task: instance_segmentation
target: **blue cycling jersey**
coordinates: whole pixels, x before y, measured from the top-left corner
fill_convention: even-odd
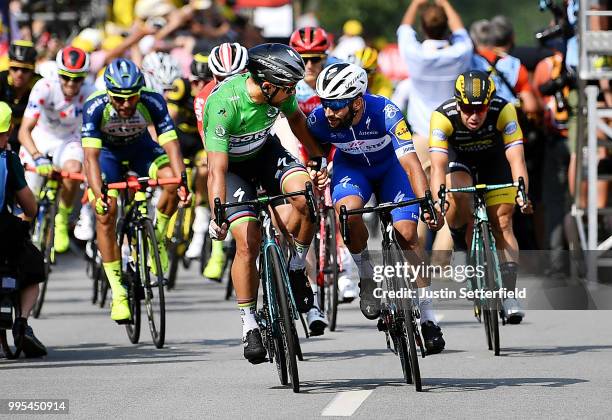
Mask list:
[[[371,167],[390,164],[390,156],[394,154],[399,158],[407,154],[416,152],[413,144],[410,130],[402,113],[398,107],[385,97],[369,94],[364,94],[364,112],[359,122],[355,125],[348,128],[338,129],[333,129],[327,121],[322,106],[315,108],[308,117],[308,128],[315,138],[322,143],[332,143],[343,156],[349,162],[356,165]]]
[[[397,106],[386,98],[376,95],[364,94],[364,112],[358,124],[347,128],[332,129],[327,121],[321,106],[314,109],[308,117],[308,129],[322,143],[332,143],[337,149],[333,159],[334,167],[332,178],[332,198],[335,203],[349,196],[358,196],[365,205],[373,193],[377,195],[379,202],[401,202],[415,197],[406,172],[398,159],[415,151],[410,131],[402,113]],[[394,223],[404,220],[418,222],[419,212],[417,204],[395,209],[391,213]]]
[[[90,96],[84,106],[82,130],[82,139],[83,147],[99,148],[104,147],[118,147],[129,146],[148,136],[147,126],[151,124],[155,127],[158,137],[158,142],[162,145],[177,138],[174,124],[168,113],[166,102],[160,94],[143,88],[140,95],[140,99],[135,112],[130,118],[122,119],[112,105],[106,91],[98,91]]]

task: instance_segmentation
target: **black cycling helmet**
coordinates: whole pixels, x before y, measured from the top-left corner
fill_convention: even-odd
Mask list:
[[[37,55],[33,42],[21,40],[16,40],[11,43],[9,50],[9,58],[11,67],[22,67],[34,69],[34,66]]]
[[[278,43],[266,43],[254,47],[248,50],[249,62],[248,60],[247,68],[256,82],[260,84],[266,81],[276,86],[283,87],[291,87],[304,78],[305,64],[299,53],[290,46]]]
[[[470,70],[459,75],[456,80],[455,87],[455,92],[454,96],[459,104],[474,105],[486,105],[489,103],[495,92],[495,84],[488,74],[482,71],[474,70]]]
[[[194,55],[190,68],[193,80],[202,80],[206,81],[211,80],[213,76],[208,63],[209,59],[209,55],[201,52]]]

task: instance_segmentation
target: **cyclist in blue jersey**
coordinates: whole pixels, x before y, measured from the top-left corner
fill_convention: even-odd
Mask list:
[[[133,62],[120,58],[112,62],[104,72],[106,90],[93,93],[84,105],[82,132],[82,140],[85,156],[85,166],[89,189],[89,199],[95,203],[98,247],[102,256],[104,269],[112,290],[112,299],[111,319],[123,324],[131,317],[126,291],[121,282],[121,254],[116,240],[115,225],[117,210],[116,191],[108,191],[108,198],[102,195],[102,181],[111,183],[123,180],[122,162],[128,162],[129,169],[141,175],[156,178],[179,177],[185,171],[176,132],[163,97],[159,94],[144,88],[144,76]],[[168,223],[178,204],[176,185],[165,185],[157,205],[155,229],[163,271],[167,268],[168,261],[164,238]],[[180,185],[177,190],[182,204],[186,204],[190,198],[186,185]],[[147,129],[151,124],[154,128],[157,136],[157,143],[153,140]]]
[[[350,210],[363,207],[374,192],[380,202],[398,202],[424,196],[428,187],[426,178],[412,142],[411,132],[403,115],[397,106],[384,97],[366,93],[368,80],[366,72],[355,64],[340,63],[327,66],[318,77],[316,87],[317,93],[321,99],[321,105],[313,110],[308,117],[308,126],[312,134],[323,144],[333,144],[337,149],[333,161],[332,196],[337,212],[343,204]],[[349,216],[348,222],[351,233],[351,242],[348,246],[359,270],[360,280],[360,308],[367,319],[377,319],[380,314],[380,301],[374,297],[374,290],[377,286],[373,280],[373,267],[369,259],[367,247],[368,231],[360,215]],[[420,264],[425,256],[417,241],[418,204],[392,210],[393,225],[398,234],[397,238],[412,264]],[[443,350],[445,343],[433,312],[431,299],[419,299],[423,335],[428,353],[437,353]],[[443,217],[438,217],[438,224],[434,224],[433,219],[425,214],[425,220],[431,229],[437,230],[443,225]],[[425,272],[417,280],[418,288],[429,288],[430,280]]]

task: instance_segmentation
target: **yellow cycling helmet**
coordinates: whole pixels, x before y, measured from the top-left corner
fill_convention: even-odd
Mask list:
[[[454,96],[459,104],[472,105],[488,105],[495,92],[495,85],[491,77],[485,72],[475,70],[471,70],[463,73],[458,76],[455,83],[455,91]]]
[[[366,47],[354,53],[354,56],[349,57],[348,61],[361,67],[368,73],[374,72],[377,68],[378,51],[374,48],[370,47]]]

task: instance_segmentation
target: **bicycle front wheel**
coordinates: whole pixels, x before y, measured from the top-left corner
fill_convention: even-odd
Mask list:
[[[9,360],[16,359],[20,356],[23,344],[24,331],[21,331],[19,335],[21,339],[17,341],[14,338],[12,330],[0,329],[0,347],[4,353],[4,356]],[[13,304],[12,325],[20,313],[19,298],[18,294],[13,294],[11,297]]]
[[[141,281],[144,288],[144,301],[149,323],[149,327],[154,344],[158,348],[162,348],[165,341],[165,309],[164,280],[157,242],[152,222],[148,219],[144,219],[138,234],[139,235],[138,246],[139,260],[138,269]],[[149,265],[156,267],[155,274],[149,269]]]
[[[336,237],[336,223],[335,210],[332,208],[326,212],[325,225],[326,223],[325,258],[324,274],[325,294],[325,298],[327,305],[327,313],[329,321],[329,327],[330,331],[335,331],[337,322],[338,302],[338,261]]]
[[[280,256],[276,248],[270,246],[270,262],[273,275],[280,318],[279,323],[279,330],[283,344],[287,368],[293,391],[298,394],[300,388],[297,361],[297,346],[295,341],[297,335],[292,333],[296,329],[289,303],[288,294],[285,281],[287,274],[282,272],[282,268]]]
[[[490,290],[498,290],[500,286],[496,280],[496,276],[498,271],[497,260],[493,254],[494,250],[494,245],[492,235],[487,224],[481,224],[484,247],[484,255],[486,279],[486,287]],[[499,298],[487,299],[484,311],[489,314],[484,319],[489,321],[484,324],[489,327],[488,341],[490,341],[489,349],[493,351],[497,357],[500,353],[500,347],[499,324],[498,314],[499,308]]]
[[[141,298],[139,280],[135,272],[135,262],[129,260],[130,256],[135,254],[132,248],[132,240],[128,232],[123,232],[123,219],[118,222],[119,241],[118,242],[120,249],[125,246],[130,247],[128,260],[121,262],[125,264],[125,268],[122,273],[122,279],[127,291],[128,302],[131,315],[131,321],[125,325],[127,334],[129,339],[132,344],[136,344],[139,342],[141,327],[141,306],[140,302]],[[104,281],[102,284],[106,285],[100,300],[101,307],[103,307],[103,300],[105,300],[108,289],[108,280],[104,272]]]
[[[35,231],[40,239],[37,245],[39,249],[42,253],[44,258],[44,280],[40,285],[39,293],[35,304],[32,311],[33,318],[39,318],[43,306],[46,293],[51,266],[54,256],[53,244],[54,243],[55,218],[57,211],[57,206],[53,205],[39,217]]]

